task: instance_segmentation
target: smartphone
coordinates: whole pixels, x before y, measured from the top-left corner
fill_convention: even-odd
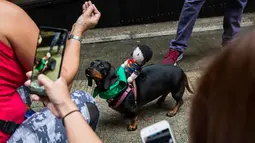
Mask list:
[[[140,133],[141,138],[143,143],[176,143],[174,136],[169,123],[165,120],[163,120],[147,127],[143,128]]]
[[[47,96],[44,87],[39,85],[38,82],[37,78],[39,74],[43,74],[53,81],[56,81],[59,77],[60,76],[63,59],[66,45],[66,41],[68,36],[68,31],[69,30],[50,27],[40,27],[40,32],[38,38],[37,46],[35,54],[33,69],[32,71],[31,84],[29,88],[31,94],[36,94],[39,96]]]

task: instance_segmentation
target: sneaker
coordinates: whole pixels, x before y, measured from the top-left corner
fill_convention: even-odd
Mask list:
[[[183,56],[182,52],[180,52],[176,50],[170,49],[166,55],[165,56],[163,60],[162,59],[162,64],[172,64],[176,65],[176,62],[180,61],[183,57]]]

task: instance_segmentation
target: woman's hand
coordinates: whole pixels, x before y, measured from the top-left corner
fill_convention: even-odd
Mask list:
[[[67,41],[65,52],[65,57],[64,55],[63,62],[61,72],[61,77],[63,77],[66,81],[69,87],[70,88],[71,88],[73,80],[78,71],[78,69],[80,61],[80,52],[81,42],[77,40],[71,40],[71,39]],[[100,13],[94,5],[90,2],[85,2],[82,8],[83,8],[83,14],[77,19],[76,24],[73,25],[70,35],[74,35],[79,37],[81,38],[84,32],[89,29],[94,27],[98,22],[101,15]]]
[[[60,118],[61,118],[69,112],[77,109],[77,106],[72,102],[68,89],[67,85],[64,79],[60,77],[57,81],[54,82],[49,79],[49,78],[42,74],[38,76],[38,81],[40,85],[45,87],[45,92],[46,90],[47,97],[41,97],[37,95],[31,95],[31,99],[34,101],[42,101],[54,115]],[[29,80],[25,82],[25,86],[30,86],[31,82],[31,78],[32,72],[29,72],[26,74]]]
[[[75,28],[72,30],[76,33],[79,33],[76,35],[80,36],[87,30],[94,28],[97,24],[101,16],[101,14],[96,7],[90,0],[89,2],[85,2],[82,7],[83,11],[83,13],[77,20],[73,28]]]
[[[40,85],[45,87],[46,93],[49,96],[45,97],[40,97],[36,95],[31,95],[32,100],[35,101],[42,101],[48,108],[56,117],[62,118],[70,112],[78,109],[76,105],[72,101],[68,90],[67,85],[64,79],[60,77],[57,81],[54,82],[44,75],[39,75],[38,77],[38,81]],[[70,113],[67,117],[63,118],[68,138],[68,142],[72,142],[81,143],[85,141],[86,139],[89,142],[97,143],[101,143],[100,139],[98,137],[84,119],[81,113],[76,112],[71,114]],[[25,82],[25,86],[30,86],[31,82],[30,80],[29,80]],[[29,72],[26,74],[29,79],[31,78],[32,72]]]

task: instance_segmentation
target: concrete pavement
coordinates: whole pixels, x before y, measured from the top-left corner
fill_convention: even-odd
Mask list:
[[[178,143],[188,143],[188,125],[190,104],[193,96],[189,93],[185,92],[184,99],[184,103],[175,117],[169,118],[164,115],[174,106],[175,102],[171,95],[167,97],[167,99],[162,108],[159,108],[155,103],[155,101],[149,104],[144,108],[143,117],[139,117],[138,130],[133,132],[128,132],[126,128],[128,121],[124,119],[121,115],[108,107],[107,103],[98,97],[96,99],[98,102],[100,110],[100,121],[97,129],[97,133],[102,140],[106,143],[120,143],[141,142],[139,134],[141,129],[149,125],[164,119],[169,121],[172,127],[176,139]],[[133,48],[138,44],[148,44],[153,50],[154,54],[150,63],[158,63],[162,60],[163,55],[168,49],[170,39],[174,38],[174,36],[161,36],[161,37],[127,40],[121,41],[87,44],[82,44],[80,67],[73,86],[72,90],[84,90],[92,93],[92,89],[87,87],[87,81],[85,75],[85,70],[88,66],[90,62],[96,59],[101,59],[110,61],[114,66],[118,66],[128,58]],[[194,89],[196,87],[196,83],[201,75],[201,73],[211,60],[213,56],[221,51],[221,30],[215,30],[217,31],[212,31],[196,33],[193,34],[189,44],[189,49],[184,54],[184,59],[178,63],[180,67],[182,67],[187,74],[191,85]]]
[[[165,119],[165,120],[169,121],[175,136],[177,143],[188,143],[188,127],[190,104],[193,96],[189,93],[185,92],[184,97],[184,103],[175,117],[169,118],[164,115],[176,104],[170,94],[161,108],[156,105],[154,101],[145,107],[142,113],[142,117],[139,117],[138,126],[138,130],[133,132],[128,132],[126,129],[128,122],[120,114],[109,108],[106,102],[98,97],[96,98],[100,109],[100,121],[96,132],[101,139],[106,143],[131,143],[141,142],[140,135],[140,130],[145,127],[154,123]],[[103,42],[86,44],[82,44],[79,70],[76,76],[73,84],[72,91],[77,90],[83,90],[92,93],[94,89],[87,87],[87,80],[85,76],[85,69],[89,66],[90,62],[96,59],[108,60],[115,66],[120,66],[130,55],[134,47],[138,44],[147,44],[152,48],[154,55],[149,63],[159,63],[162,59],[164,54],[168,49],[170,40],[174,38],[174,34],[169,36],[162,36],[142,38],[137,38],[128,40],[124,40],[108,42]],[[222,29],[217,30],[198,32],[193,33],[189,43],[189,47],[187,51],[185,51],[183,60],[179,61],[179,66],[187,73],[191,86],[195,89],[196,84],[204,69],[210,62],[217,53],[221,52],[221,37]],[[35,109],[36,108],[40,107],[40,104],[34,104]],[[242,32],[250,29],[248,27],[242,29]]]

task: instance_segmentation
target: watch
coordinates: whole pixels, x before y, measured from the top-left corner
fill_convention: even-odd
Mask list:
[[[81,42],[81,37],[74,35],[69,35],[68,40],[73,39],[77,40]]]

